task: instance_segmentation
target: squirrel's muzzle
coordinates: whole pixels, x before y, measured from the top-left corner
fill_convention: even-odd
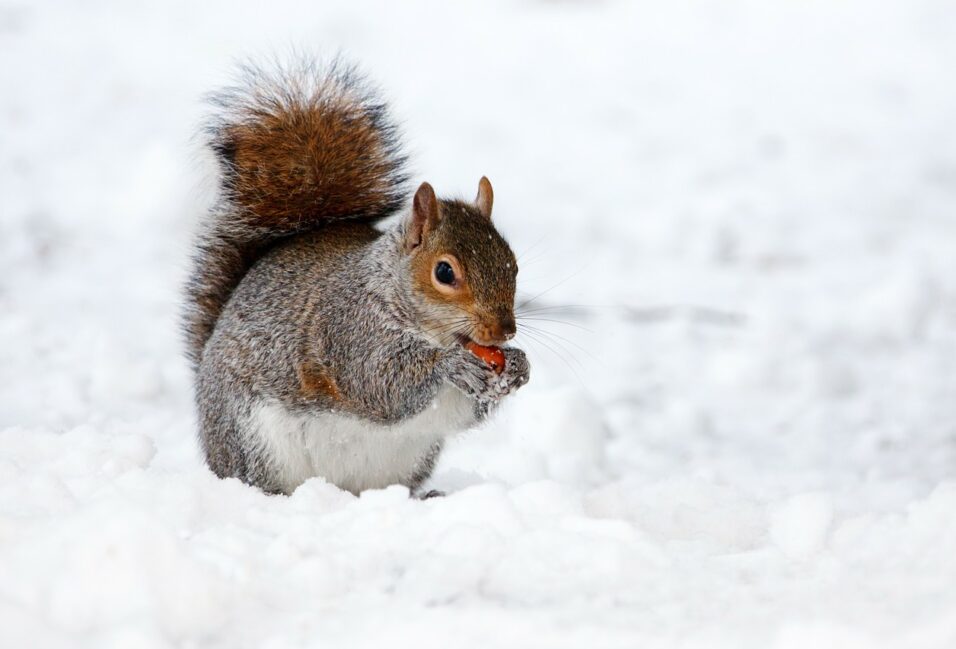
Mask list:
[[[510,311],[496,316],[484,319],[476,326],[473,335],[476,342],[483,345],[501,345],[513,338],[516,332],[516,324],[514,316]]]

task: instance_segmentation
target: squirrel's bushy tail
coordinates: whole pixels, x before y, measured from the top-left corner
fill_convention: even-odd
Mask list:
[[[277,239],[312,230],[334,220],[376,221],[396,211],[407,198],[405,157],[401,152],[396,126],[375,91],[352,67],[335,62],[323,68],[310,61],[302,61],[289,66],[276,66],[271,70],[244,65],[241,83],[211,96],[216,110],[206,130],[208,142],[219,162],[219,201],[206,218],[198,240],[193,269],[187,288],[186,336],[190,361],[197,367],[203,349],[228,298],[255,260]]]

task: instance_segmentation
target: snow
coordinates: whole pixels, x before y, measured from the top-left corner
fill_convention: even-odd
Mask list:
[[[774,508],[770,513],[769,530],[770,539],[786,556],[796,559],[807,558],[816,554],[824,547],[827,533],[833,518],[833,507],[831,499],[826,494],[806,493],[796,495]]]
[[[956,258],[956,8],[944,0],[900,2],[582,2],[352,3],[31,3],[9,0],[0,5],[0,408],[0,647],[734,647],[948,648],[956,646]],[[431,483],[448,497],[417,502],[399,486],[354,497],[316,479],[286,497],[269,497],[234,480],[218,480],[204,468],[197,448],[189,375],[178,338],[177,313],[192,229],[209,198],[208,165],[194,138],[203,93],[226,80],[234,57],[287,51],[293,46],[357,59],[385,88],[405,124],[417,174],[443,192],[473,196],[483,173],[495,184],[495,218],[519,254],[520,287],[537,308],[519,339],[532,357],[532,380],[487,427],[455,440]]]

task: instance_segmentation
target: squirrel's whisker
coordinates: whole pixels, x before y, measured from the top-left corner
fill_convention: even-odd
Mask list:
[[[598,361],[598,359],[587,349],[578,343],[560,334],[544,329],[538,328],[524,324],[523,327],[540,335],[550,338],[555,344],[560,346],[573,356],[573,354],[565,345],[570,345],[588,356],[591,360]]]
[[[576,328],[583,331],[594,334],[593,330],[579,324],[563,320],[551,318],[533,317],[522,315],[516,315],[516,320],[519,322],[535,321],[536,322],[546,322],[553,323]]]
[[[599,305],[569,304],[557,304],[553,305],[543,305],[530,308],[520,307],[516,308],[516,313],[522,314],[553,311],[587,311],[593,309],[610,308],[605,306]]]
[[[529,343],[537,347],[539,345],[562,361],[568,368],[575,377],[578,382],[583,386],[585,385],[579,373],[564,356],[543,340],[532,332],[526,330],[518,332],[518,336],[524,335]]]
[[[520,309],[532,303],[536,300],[550,292],[566,283],[587,269],[587,263],[579,269],[561,280],[560,281],[529,299],[524,301],[515,308]]]
[[[526,333],[531,336],[537,337],[539,341],[553,345],[562,352],[566,358],[577,364],[580,369],[584,369],[583,363],[577,358],[574,352],[566,347],[560,340],[556,339],[552,333],[541,330],[530,329],[526,329]],[[588,352],[582,349],[586,354]]]

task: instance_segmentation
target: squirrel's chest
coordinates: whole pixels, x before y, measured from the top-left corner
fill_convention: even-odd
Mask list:
[[[296,413],[277,402],[264,403],[253,411],[251,432],[256,436],[256,443],[268,457],[278,483],[288,494],[308,478],[319,476],[344,489],[357,493],[365,489],[379,488],[398,483],[405,483],[420,470],[422,463],[428,460],[440,439],[465,429],[473,423],[473,403],[455,388],[446,384],[427,408],[417,415],[399,423],[386,426],[334,412],[310,413]]]

